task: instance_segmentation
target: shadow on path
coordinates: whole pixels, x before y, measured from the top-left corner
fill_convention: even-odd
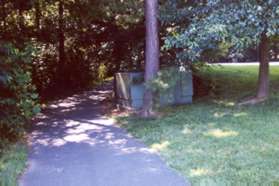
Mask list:
[[[188,185],[184,179],[167,167],[157,155],[153,153],[141,143],[129,136],[126,131],[116,126],[112,120],[105,117],[107,110],[107,106],[104,101],[111,92],[102,89],[86,92],[81,95],[75,95],[64,100],[54,102],[41,114],[34,120],[34,126],[32,132],[30,132],[30,149],[28,165],[26,172],[19,181],[19,186],[180,186]]]

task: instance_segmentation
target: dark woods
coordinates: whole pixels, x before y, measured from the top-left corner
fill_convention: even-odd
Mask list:
[[[0,0],[0,139],[14,140],[23,135],[25,124],[32,116],[40,111],[38,102],[72,94],[74,92],[84,90],[93,86],[100,82],[100,77],[112,76],[114,72],[122,70],[133,70],[140,69],[143,61],[144,35],[143,5],[130,1],[123,2],[116,0],[98,0],[94,1],[84,0]]]
[[[65,0],[1,0],[0,9],[0,39],[2,43],[12,43],[15,48],[22,50],[28,45],[32,45],[34,54],[31,65],[32,69],[32,81],[41,97],[43,99],[84,89],[96,84],[98,81],[99,67],[104,64],[106,67],[107,76],[111,76],[116,71],[127,69],[131,70],[140,69],[143,61],[144,35],[143,11],[140,3],[115,1],[93,1],[81,0],[77,1]]]

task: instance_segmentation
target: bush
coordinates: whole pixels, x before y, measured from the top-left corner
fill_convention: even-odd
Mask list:
[[[26,145],[19,143],[14,144],[10,143],[3,143],[2,145],[6,145],[1,148],[1,142],[0,143],[0,185],[3,186],[16,186],[18,181],[17,179],[20,174],[24,169],[26,165],[27,153],[27,149]]]
[[[14,46],[12,44],[0,43],[0,139],[5,139],[14,140],[23,134],[25,124],[32,116],[40,111],[39,106],[37,102],[38,96],[36,93],[35,87],[32,84],[31,73],[31,69],[32,53],[34,52],[33,48],[29,46],[21,50],[18,49]]]

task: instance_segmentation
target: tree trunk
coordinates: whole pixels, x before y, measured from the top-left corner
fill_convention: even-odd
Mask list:
[[[22,7],[19,7],[18,12],[18,27],[19,25],[18,34],[19,34],[22,36],[16,39],[17,40],[17,44],[19,48],[24,48],[24,45],[26,44],[24,44],[26,40],[25,29],[24,16],[23,12],[24,14],[24,9],[23,11]]]
[[[158,0],[145,0],[145,5],[146,37],[145,62],[145,83],[146,83],[154,79],[159,69],[159,50],[160,52],[159,45],[158,20],[157,18],[158,14]],[[153,94],[151,90],[147,88],[145,90],[143,104],[142,117],[151,117],[153,114]]]
[[[65,44],[64,27],[64,7],[63,0],[59,0],[59,26],[58,30],[59,38],[59,56],[58,73],[58,78],[60,85],[65,83],[65,48]]]
[[[24,30],[24,22],[23,9],[22,11],[21,6],[18,10],[18,14],[19,18],[18,21],[19,19],[19,28],[21,32],[21,34]]]
[[[257,94],[257,98],[262,99],[267,99],[269,95],[269,41],[265,33],[263,33],[261,37],[261,40],[259,48],[260,49],[259,52],[260,63],[259,72],[258,87]]]
[[[41,18],[41,14],[42,16],[41,11],[41,7],[40,2],[39,0],[35,2],[35,17],[36,33],[37,39],[41,38],[40,37],[40,32],[41,24],[40,26]]]
[[[114,70],[115,72],[119,72],[121,69],[121,65],[123,60],[125,56],[125,52],[127,52],[127,49],[128,47],[125,40],[122,38],[125,36],[121,35],[116,39],[114,48],[113,53],[115,66]],[[118,30],[116,31],[114,32],[121,32]]]
[[[7,27],[6,18],[7,15],[6,14],[5,2],[3,1],[1,1],[1,19],[2,25],[1,23],[3,33],[5,33],[6,27]]]

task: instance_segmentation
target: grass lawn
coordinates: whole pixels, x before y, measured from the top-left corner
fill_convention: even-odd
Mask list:
[[[126,127],[131,134],[140,139],[154,150],[160,153],[169,166],[175,169],[191,181],[193,185],[225,185],[246,184],[252,185],[263,184],[279,184],[279,72],[279,67],[275,66],[271,67],[271,97],[269,101],[263,104],[252,106],[239,106],[235,103],[245,97],[255,94],[258,68],[255,66],[231,66],[229,67],[215,67],[209,71],[202,72],[202,75],[215,81],[217,94],[196,100],[192,105],[190,105],[161,109],[167,115],[161,119],[146,121],[131,117],[120,118],[121,123]]]
[[[26,158],[27,151],[25,145],[21,144],[11,144],[5,143],[5,145],[0,146],[0,186],[16,186],[17,184],[17,179],[19,175],[23,170],[25,167]]]

